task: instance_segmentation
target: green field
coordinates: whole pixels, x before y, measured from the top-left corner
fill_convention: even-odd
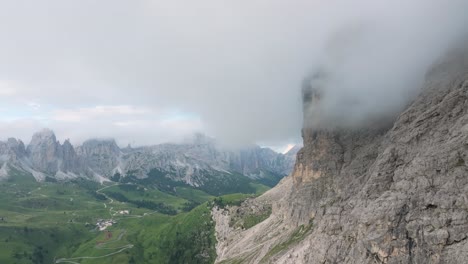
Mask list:
[[[238,204],[243,200],[269,190],[265,185],[243,179],[236,182],[234,190],[242,190],[246,193],[233,193],[224,186],[219,186],[210,194],[203,190],[179,183],[171,183],[167,189],[159,188],[157,184],[144,184],[136,182],[108,182],[103,185],[87,180],[76,180],[68,182],[49,181],[37,183],[31,175],[11,168],[9,180],[0,181],[0,263],[114,263],[213,263],[216,257],[215,248],[214,226],[210,212],[213,201],[224,206],[230,204]],[[113,224],[101,232],[96,226],[96,222],[112,220]],[[225,194],[220,197],[212,195],[214,193]]]

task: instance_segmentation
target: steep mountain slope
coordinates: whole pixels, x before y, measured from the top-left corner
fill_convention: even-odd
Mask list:
[[[243,208],[213,209],[213,217],[216,221],[218,263],[468,263],[468,65],[467,52],[454,54],[434,67],[428,74],[425,86],[418,98],[392,123],[369,124],[358,129],[315,129],[305,128],[303,132],[304,147],[298,154],[294,172],[276,187],[257,199],[248,201],[248,207],[272,205],[273,209],[269,218],[247,230],[236,229],[229,224]],[[309,96],[305,103],[315,99]]]
[[[30,143],[26,149],[24,144],[21,140],[17,140],[13,138],[8,139],[7,142],[0,142],[0,162],[5,173],[5,177],[7,177],[10,166],[32,173],[38,181],[44,180],[48,175],[60,179],[75,178],[79,174],[83,172],[80,164],[80,160],[70,142],[66,140],[63,145],[57,141],[54,133],[50,130],[45,129],[34,134]]]
[[[121,150],[113,139],[107,140],[100,140],[92,139],[84,142],[83,145],[78,147],[77,151],[79,155],[82,159],[84,164],[90,168],[93,172],[93,173],[101,176],[108,177],[113,174],[115,170],[120,170],[119,166],[119,162],[121,154]]]

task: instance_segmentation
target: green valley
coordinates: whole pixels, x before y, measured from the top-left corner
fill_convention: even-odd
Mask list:
[[[214,224],[211,218],[211,207],[216,203],[235,203],[266,191],[268,187],[245,177],[234,183],[234,191],[245,191],[234,194],[224,187],[216,189],[217,193],[225,196],[214,195],[188,185],[164,180],[165,188],[161,188],[162,183],[158,180],[106,182],[101,184],[89,180],[79,179],[64,182],[51,180],[39,183],[30,174],[10,168],[10,177],[0,183],[0,263],[115,263],[213,263],[216,257],[215,247]]]

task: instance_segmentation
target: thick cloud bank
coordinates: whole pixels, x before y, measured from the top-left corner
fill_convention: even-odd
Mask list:
[[[303,90],[312,89],[320,99],[306,109],[306,126],[337,126],[352,127],[362,125],[371,120],[379,120],[392,117],[408,103],[418,91],[428,68],[448,50],[460,44],[468,32],[468,18],[462,13],[468,6],[468,1],[394,1],[384,4],[380,1],[352,1],[356,3],[361,2],[361,6],[348,14],[347,22],[343,24],[329,36],[320,57],[315,61],[315,66],[303,82]]]
[[[278,0],[228,1],[206,0],[195,1],[169,0],[101,1],[85,0],[75,1],[53,0],[36,1],[17,0],[0,3],[0,137],[31,134],[37,127],[46,126],[75,141],[96,136],[116,137],[120,143],[150,144],[179,139],[193,131],[202,131],[230,144],[236,144],[256,142],[275,145],[298,140],[302,125],[301,82],[307,76],[322,70],[327,77],[322,119],[358,123],[369,114],[387,114],[398,110],[417,89],[428,66],[467,30],[466,12],[468,0],[404,0],[388,1],[362,0],[350,1],[302,0],[282,1]]]

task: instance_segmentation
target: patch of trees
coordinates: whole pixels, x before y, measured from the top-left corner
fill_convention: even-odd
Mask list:
[[[129,202],[135,204],[138,208],[143,207],[141,208],[146,208],[148,209],[157,211],[164,214],[173,215],[177,214],[177,211],[170,206],[166,205],[163,203],[156,203],[152,201],[144,200],[138,200],[134,201],[131,201]]]
[[[186,212],[189,212],[190,211],[199,205],[201,204],[194,201],[188,201],[183,204],[182,210]]]
[[[240,206],[245,199],[241,199],[229,200],[223,199],[223,197],[215,197],[217,198],[213,199],[213,203],[214,205],[219,207],[220,208],[224,208],[229,205],[230,206]]]
[[[120,185],[118,186],[119,188],[120,189],[127,192],[133,192],[144,193],[144,188],[133,184],[123,184],[125,185]]]
[[[102,194],[98,193],[95,191],[89,191],[88,193],[96,199],[102,201],[103,201],[107,200],[106,196]]]
[[[169,243],[166,245],[173,248],[169,250],[170,254],[168,263],[213,263],[216,255],[213,249],[216,241],[212,233],[213,225],[208,222],[201,222],[198,226],[194,227],[192,232],[188,232],[185,230],[177,230],[173,242],[175,244]]]
[[[111,178],[110,176],[110,180],[116,182],[120,182],[121,178],[122,178],[120,173],[115,173]]]

